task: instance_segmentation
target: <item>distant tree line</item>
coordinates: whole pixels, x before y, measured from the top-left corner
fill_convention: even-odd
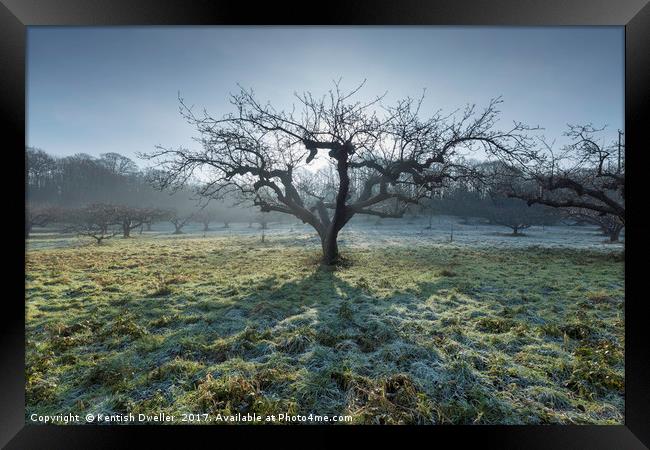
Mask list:
[[[203,224],[204,231],[208,231],[210,222],[221,221],[227,227],[230,222],[249,222],[250,210],[241,205],[233,205],[234,199],[225,198],[200,203],[193,195],[191,187],[170,193],[155,188],[150,181],[156,177],[151,170],[141,170],[133,160],[117,153],[106,153],[96,157],[86,154],[79,154],[58,158],[40,149],[26,147],[26,179],[25,238],[29,237],[33,227],[44,227],[55,224],[60,225],[61,231],[72,232],[95,239],[97,243],[118,235],[128,238],[134,230],[150,230],[153,223],[168,222],[176,234],[180,234],[187,223],[194,222]],[[266,225],[266,217],[261,222],[257,217],[253,221]]]
[[[44,150],[27,147],[26,152],[26,173],[28,204],[67,207],[77,207],[94,203],[111,203],[138,206],[184,207],[188,205],[191,194],[189,190],[172,195],[158,191],[147,182],[148,172],[140,170],[134,161],[117,153],[105,153],[97,157],[82,153],[63,157],[58,157],[48,154]]]

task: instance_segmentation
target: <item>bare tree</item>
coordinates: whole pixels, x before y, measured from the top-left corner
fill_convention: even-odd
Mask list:
[[[477,215],[481,215],[488,219],[490,223],[510,228],[512,231],[513,236],[520,236],[522,231],[529,228],[534,225],[542,225],[548,222],[550,215],[546,208],[540,205],[535,205],[529,206],[525,201],[515,198],[494,196],[493,198],[484,202],[484,207],[477,210]]]
[[[148,218],[149,211],[146,209],[120,205],[115,208],[116,220],[121,224],[123,238],[129,238],[132,230],[142,226]]]
[[[561,216],[557,210],[546,205],[522,200],[519,196],[535,195],[539,188],[535,181],[522,176],[522,171],[502,161],[497,160],[480,162],[474,166],[472,182],[476,190],[470,205],[476,216],[486,218],[489,223],[504,226],[512,229],[514,237],[520,235],[521,231],[536,225],[551,225],[557,222]],[[514,191],[519,195],[512,195]]]
[[[98,246],[105,240],[109,239],[119,234],[121,230],[118,215],[118,207],[113,205],[97,203],[79,209],[73,212],[69,216],[69,220],[73,223],[67,230],[75,232],[79,235],[94,238]]]
[[[203,226],[203,231],[205,232],[209,231],[209,227],[210,223],[214,221],[217,216],[216,211],[209,209],[203,208],[198,212],[194,215],[194,219],[201,223]]]
[[[433,226],[433,217],[447,211],[444,207],[445,202],[442,189],[437,189],[432,191],[424,198],[419,201],[418,205],[422,214],[426,216],[428,220],[428,225],[424,229],[432,230]]]
[[[117,176],[126,176],[135,174],[138,170],[137,165],[129,158],[117,153],[104,153],[100,155],[99,163]]]
[[[183,214],[178,212],[174,210],[175,211],[170,211],[169,218],[168,220],[173,224],[175,229],[173,234],[183,234],[182,228],[194,218],[194,213],[189,213]]]
[[[29,238],[31,231],[34,226],[43,227],[58,219],[62,216],[62,209],[54,206],[36,205],[30,205],[26,207],[25,224],[25,239]]]
[[[169,210],[161,208],[156,208],[150,207],[144,209],[144,218],[143,223],[146,227],[146,231],[151,231],[151,227],[153,223],[161,221],[168,220],[172,214]]]
[[[155,151],[141,156],[157,161],[159,170],[152,172],[160,175],[156,180],[158,187],[176,189],[192,179],[204,180],[198,191],[204,197],[217,198],[228,192],[235,192],[249,199],[264,212],[275,211],[293,215],[314,228],[320,237],[324,264],[334,264],[339,258],[337,238],[340,231],[355,214],[364,214],[385,217],[401,217],[408,203],[415,203],[429,191],[449,177],[463,175],[458,156],[461,151],[479,149],[493,154],[497,149],[516,151],[518,147],[527,146],[526,127],[516,122],[508,131],[495,130],[500,99],[492,100],[482,111],[471,105],[447,116],[438,111],[424,118],[422,99],[405,98],[392,106],[381,106],[382,96],[365,101],[359,99],[362,84],[350,91],[343,91],[336,82],[334,88],[321,98],[310,93],[296,94],[298,107],[290,111],[277,110],[271,105],[258,102],[252,91],[242,89],[230,99],[235,111],[221,118],[213,118],[205,111],[198,115],[180,99],[180,114],[199,131],[199,149],[157,147]],[[310,164],[322,155],[330,165],[321,183],[314,179]]]
[[[579,222],[591,224],[599,227],[602,233],[609,238],[609,241],[613,243],[619,241],[620,234],[624,227],[624,224],[619,217],[609,214],[603,214],[587,208],[567,208],[567,215],[572,219]]]
[[[554,150],[553,145],[548,143],[544,139],[540,139],[540,145],[522,152],[518,149],[499,149],[497,154],[512,167],[511,177],[514,181],[510,187],[508,195],[526,200],[530,204],[542,204],[554,207],[575,208],[594,211],[598,214],[616,216],[624,225],[625,221],[625,162],[620,146],[616,144],[606,145],[599,143],[599,135],[605,128],[596,128],[591,124],[586,125],[570,125],[564,135],[570,139],[570,143],[558,151]],[[535,182],[537,189],[532,190],[521,190],[522,180]]]

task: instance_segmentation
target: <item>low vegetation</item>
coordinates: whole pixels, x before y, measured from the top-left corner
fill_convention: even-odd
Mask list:
[[[405,248],[342,248],[343,262],[335,267],[320,266],[320,247],[300,238],[211,237],[189,236],[111,240],[100,246],[30,249],[27,254],[26,289],[26,414],[95,413],[230,413],[351,415],[354,423],[391,424],[528,424],[557,423],[623,424],[624,388],[624,270],[622,258],[611,252],[559,249],[470,249],[447,244]]]

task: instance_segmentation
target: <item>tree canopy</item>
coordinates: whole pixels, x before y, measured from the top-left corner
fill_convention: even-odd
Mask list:
[[[524,151],[530,143],[525,124],[515,123],[507,131],[496,128],[500,98],[493,99],[482,109],[472,105],[447,114],[441,111],[425,114],[423,106],[424,97],[402,99],[391,105],[384,105],[382,95],[365,101],[359,99],[363,84],[346,92],[336,82],[333,88],[319,98],[310,93],[294,94],[297,105],[290,111],[280,110],[258,100],[252,91],[242,88],[229,99],[234,111],[221,118],[213,118],[205,109],[199,115],[180,98],[180,113],[197,131],[198,148],[169,148],[160,146],[143,157],[157,161],[158,167],[156,183],[159,187],[177,189],[190,181],[202,180],[198,194],[213,199],[232,192],[251,201],[263,211],[276,211],[293,215],[314,228],[321,238],[325,263],[333,263],[339,258],[337,234],[355,214],[365,214],[383,217],[401,217],[408,204],[416,203],[445,180],[471,176],[471,172],[463,162],[463,151],[482,150],[488,154],[509,151],[515,153]],[[319,156],[325,156],[329,166],[315,175],[309,166]]]

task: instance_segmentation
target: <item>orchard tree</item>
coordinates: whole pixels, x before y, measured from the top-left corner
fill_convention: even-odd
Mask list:
[[[486,152],[515,151],[528,145],[527,128],[518,122],[506,131],[496,129],[500,99],[491,100],[483,110],[471,105],[452,114],[425,112],[422,99],[405,98],[390,106],[383,105],[383,96],[366,100],[361,97],[363,83],[350,91],[343,91],[338,83],[321,98],[308,93],[295,94],[297,106],[289,110],[281,110],[257,100],[253,92],[242,88],[231,99],[233,112],[216,119],[206,111],[198,114],[180,98],[180,113],[198,132],[195,149],[157,147],[154,152],[140,156],[156,161],[158,170],[151,172],[159,175],[155,181],[160,188],[178,189],[191,181],[201,181],[198,194],[215,199],[233,192],[252,201],[263,212],[279,212],[292,215],[312,226],[320,238],[324,264],[335,264],[339,258],[338,234],[354,215],[363,214],[381,217],[401,217],[408,204],[415,204],[430,191],[455,173],[460,172],[459,162],[462,151],[481,149]],[[320,182],[313,179],[315,159],[326,162],[328,177]]]
[[[194,219],[203,225],[203,231],[205,232],[209,231],[209,227],[210,223],[216,219],[217,215],[216,211],[212,209],[203,208],[194,215]]]
[[[146,226],[146,231],[151,231],[152,224],[158,222],[168,220],[172,214],[169,210],[161,208],[157,208],[149,207],[150,208],[145,208],[143,224]]]
[[[121,226],[123,238],[129,238],[130,236],[131,230],[142,226],[148,218],[148,209],[121,205],[116,207],[115,213],[116,215],[116,220]]]
[[[562,208],[574,208],[591,211],[597,214],[617,217],[621,223],[625,224],[625,162],[624,147],[619,138],[617,142],[605,145],[599,137],[605,127],[597,128],[590,124],[584,125],[570,125],[564,134],[571,142],[558,151],[543,139],[539,140],[539,145],[525,149],[509,148],[498,149],[497,155],[512,168],[511,177],[512,182],[506,192],[510,196],[526,200],[528,204],[540,204]],[[535,183],[536,189],[520,188],[527,185],[526,181]]]
[[[104,240],[109,239],[117,235],[121,232],[120,222],[118,214],[119,207],[114,205],[99,203],[95,203],[73,211],[69,216],[69,220],[73,223],[67,230],[75,232],[79,235],[89,237],[95,240],[97,245],[101,245]]]
[[[568,217],[579,223],[586,223],[594,225],[600,228],[602,234],[608,237],[610,242],[619,242],[620,234],[624,227],[624,224],[619,217],[609,214],[602,214],[593,210],[584,208],[568,208],[567,213]]]
[[[174,230],[173,234],[181,234],[183,233],[182,229],[187,223],[191,222],[194,218],[194,213],[181,213],[175,210],[169,211],[168,219],[174,226]]]
[[[513,236],[518,236],[522,235],[522,231],[536,225],[544,225],[548,223],[552,214],[550,208],[539,205],[533,205],[529,206],[525,201],[515,198],[494,196],[484,202],[484,207],[479,210],[478,214],[488,219],[490,223],[510,228]]]
[[[62,218],[62,209],[56,206],[36,205],[27,205],[25,213],[25,239],[29,238],[31,231],[34,226],[42,227],[46,226],[50,223]]]
[[[537,182],[522,176],[521,170],[499,160],[483,162],[476,165],[473,180],[484,198],[476,204],[477,216],[486,218],[490,223],[507,227],[511,229],[514,236],[520,235],[521,231],[536,225],[552,225],[558,221],[560,215],[557,210],[548,206],[525,201],[511,194],[516,191],[522,197],[528,196],[532,197],[539,189]]]
[[[428,224],[424,229],[432,230],[433,226],[433,217],[436,215],[440,215],[446,213],[448,208],[446,208],[446,200],[443,189],[437,189],[430,192],[428,196],[420,200],[418,205],[422,214],[426,216],[428,220]]]

